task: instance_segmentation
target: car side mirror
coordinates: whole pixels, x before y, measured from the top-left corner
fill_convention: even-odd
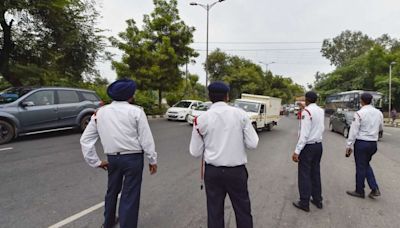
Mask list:
[[[36,106],[35,105],[33,101],[24,101],[19,104],[23,107],[23,108],[32,106]]]

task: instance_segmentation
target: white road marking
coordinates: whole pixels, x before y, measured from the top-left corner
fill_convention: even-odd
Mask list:
[[[390,136],[392,135],[392,134],[385,132],[383,134]]]
[[[73,127],[63,127],[65,128],[61,128],[46,130],[38,131],[26,133],[20,134],[23,135],[33,135],[37,134],[46,133],[58,131],[67,130],[73,129]]]
[[[12,147],[9,147],[5,148],[0,148],[0,151],[12,150],[14,148]]]
[[[97,204],[91,207],[73,215],[55,224],[48,227],[49,228],[59,228],[64,226],[86,215],[103,207],[104,207],[104,201],[102,202]],[[119,194],[118,199],[120,199],[121,195],[120,196]]]

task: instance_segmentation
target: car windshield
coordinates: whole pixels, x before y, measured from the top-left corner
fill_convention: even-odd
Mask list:
[[[188,108],[191,104],[193,102],[185,101],[181,101],[179,102],[172,107]]]
[[[243,101],[235,101],[235,107],[237,107],[241,108],[247,112],[257,112],[258,114],[260,104],[251,102]]]
[[[195,110],[202,111],[206,111],[210,108],[211,104],[212,103],[204,103],[199,106],[195,108]]]
[[[10,88],[9,88],[0,92],[0,104],[10,103],[13,102],[25,94],[32,90],[33,89],[27,88],[22,88],[12,87]]]

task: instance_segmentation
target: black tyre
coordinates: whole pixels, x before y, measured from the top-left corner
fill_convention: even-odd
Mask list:
[[[89,123],[92,116],[93,115],[86,115],[81,119],[79,129],[82,133],[84,131]]]
[[[0,120],[0,144],[4,144],[7,143],[13,139],[15,135],[15,129],[13,125],[6,121],[2,120]]]
[[[267,124],[266,126],[266,130],[269,131],[271,131],[273,126],[273,124]]]

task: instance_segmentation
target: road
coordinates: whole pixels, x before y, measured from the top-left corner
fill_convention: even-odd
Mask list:
[[[324,151],[321,165],[324,202],[324,210],[319,210],[311,205],[311,214],[293,208],[292,201],[298,199],[297,182],[297,167],[290,157],[294,149],[297,137],[297,121],[292,117],[283,117],[279,125],[270,132],[259,132],[260,140],[258,149],[248,152],[249,188],[255,227],[374,227],[399,227],[400,215],[400,179],[398,175],[400,171],[400,129],[386,128],[384,137],[379,144],[379,151],[374,157],[372,164],[382,195],[379,199],[358,199],[346,195],[345,190],[354,190],[355,168],[353,157],[344,158],[344,139],[341,135],[327,131],[324,135]],[[48,227],[89,208],[85,215],[73,221],[68,221],[64,227],[101,227],[103,208],[100,203],[104,200],[107,176],[105,171],[91,168],[84,162],[80,151],[79,140],[80,134],[71,131],[22,137],[16,141],[0,147],[0,227]],[[183,122],[171,122],[164,120],[149,120],[156,143],[156,148],[159,154],[159,170],[155,176],[150,176],[147,169],[144,171],[139,227],[171,228],[206,227],[206,209],[205,192],[199,189],[199,169],[200,161],[190,156],[188,148],[192,128]],[[236,227],[234,214],[228,199],[225,214],[226,227]]]

